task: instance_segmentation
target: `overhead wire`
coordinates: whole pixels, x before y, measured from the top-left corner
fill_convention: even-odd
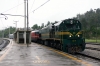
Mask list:
[[[3,13],[7,12],[7,11],[9,11],[23,4],[23,3],[21,3],[19,4],[19,2],[18,2],[18,5],[15,6],[9,9],[2,12]],[[0,19],[2,23],[2,24],[4,26],[3,21]],[[4,17],[1,17],[1,18],[4,18]],[[16,10],[16,12],[18,11]],[[18,0],[17,0],[18,1]],[[18,9],[18,8],[17,8]]]
[[[35,2],[35,0],[34,0],[30,9],[30,11],[31,11],[33,6]],[[21,16],[19,19],[20,21]],[[30,13],[31,13],[32,12],[30,12]]]
[[[3,12],[2,13],[6,12],[15,8],[25,3],[21,3],[17,5]],[[31,12],[33,12],[40,8],[41,7],[45,4],[51,0],[49,0],[47,1],[38,7]],[[31,8],[32,8],[35,1],[36,0],[34,0]]]
[[[33,10],[33,14],[34,12],[35,11],[44,5],[48,2],[51,0],[49,0],[47,1],[35,9]]]
[[[35,11],[44,5],[48,2],[51,0],[49,0],[45,2],[41,5],[35,9],[31,12],[28,14],[32,13],[33,12],[34,14],[34,10]],[[35,0],[34,1],[35,3]],[[34,3],[33,2],[33,4],[34,4]],[[31,15],[29,15],[29,16],[30,16]]]
[[[2,12],[3,13],[4,13],[13,9],[17,7],[16,14],[18,10],[18,6],[22,5],[23,3],[24,5],[24,2],[19,4],[19,1],[17,0],[18,1],[18,5],[15,6],[9,9]],[[11,14],[11,16],[12,16],[12,15]],[[15,19],[15,18],[14,17],[14,19]],[[2,24],[3,24],[3,23],[2,22]]]
[[[51,0],[49,0],[45,2],[41,5],[35,9],[31,12],[28,14],[32,13],[33,12],[34,14],[34,10],[35,11],[44,5],[48,2]],[[34,0],[31,8],[31,10],[35,2],[35,0]],[[29,16],[30,16],[31,15],[29,15]]]
[[[3,26],[1,27],[5,27],[4,26],[2,19],[0,19]]]
[[[23,4],[25,4],[23,3],[25,2],[21,3],[7,10],[1,13],[4,13],[11,10]],[[45,2],[41,5],[32,11],[33,13],[35,11],[44,5],[48,2],[51,0],[49,0]],[[32,5],[31,8],[31,10],[34,4],[35,0],[34,0]],[[20,21],[21,16],[19,19]],[[18,9],[19,8],[17,8],[17,9]]]
[[[18,21],[22,18],[20,17],[19,17]],[[36,0],[32,1],[34,2]],[[30,1],[31,0],[29,0],[29,1]],[[33,4],[34,4],[34,3],[33,2]],[[22,15],[22,17],[23,17],[23,16]]]
[[[44,5],[48,2],[51,0],[49,0],[47,1],[35,9],[31,12],[29,14],[33,12],[34,14],[34,10],[35,11]]]
[[[5,31],[4,26],[2,19],[0,19],[3,26],[2,25],[2,29],[0,29],[1,32],[2,30],[2,37],[4,37],[4,29]]]
[[[16,9],[16,15],[18,11],[18,6]],[[19,5],[19,0],[17,0],[18,2]],[[15,21],[15,18],[14,19]]]
[[[30,9],[31,12],[33,6],[35,2],[35,0],[34,0]]]
[[[1,13],[4,13],[13,9],[23,4],[24,3],[21,3],[17,5]]]

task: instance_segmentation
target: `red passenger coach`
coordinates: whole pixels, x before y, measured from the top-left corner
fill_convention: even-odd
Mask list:
[[[36,42],[38,41],[39,37],[39,31],[35,30],[37,31],[32,31],[31,34],[31,41]]]

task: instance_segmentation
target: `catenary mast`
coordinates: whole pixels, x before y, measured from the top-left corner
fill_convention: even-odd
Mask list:
[[[25,28],[24,35],[24,44],[26,44],[26,37],[27,39],[26,35],[26,31],[28,31],[28,24],[29,24],[28,20],[29,22],[28,17],[28,0],[24,0],[24,17],[25,15],[24,20],[24,30]],[[27,29],[26,27],[27,24]],[[27,3],[26,4],[26,2],[27,2]],[[26,22],[27,22],[27,23],[26,24]],[[28,44],[27,45],[28,47]]]

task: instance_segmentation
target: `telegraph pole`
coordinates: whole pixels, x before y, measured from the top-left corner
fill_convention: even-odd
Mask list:
[[[26,44],[26,0],[24,0],[24,44]]]
[[[19,16],[24,17],[24,44],[26,44],[26,37],[27,39],[26,34],[27,36],[26,31],[28,31],[28,23],[29,25],[28,18],[28,0],[24,0],[24,16],[22,15],[17,15],[7,14],[3,14],[1,13],[0,15],[5,15],[3,16],[7,15],[14,16]],[[27,30],[26,27],[26,19],[27,21]],[[7,19],[6,17],[5,19]],[[27,2],[27,3],[26,4],[26,2]],[[16,25],[17,25],[17,24],[16,23]],[[27,45],[28,47],[28,44]]]
[[[5,29],[3,30],[2,31],[2,38],[4,38],[4,33]]]
[[[10,35],[10,26],[9,28],[9,37]]]
[[[28,24],[29,24],[28,20],[29,22],[28,17],[29,19],[28,14],[28,0],[24,0],[24,7],[25,11],[24,9],[25,13],[24,24],[24,30],[25,28],[24,35],[24,44],[27,44],[27,48],[28,46],[28,45],[26,41],[27,35],[27,33],[26,33],[28,30]],[[27,30],[26,27],[26,23],[27,25]],[[26,22],[27,19],[27,24]],[[27,2],[27,3],[26,4],[26,2]]]
[[[97,19],[96,21],[96,44],[97,42]],[[95,11],[95,15],[96,13],[96,9],[94,9]]]
[[[29,21],[28,10],[28,0],[27,1],[27,32],[28,30]]]
[[[19,21],[14,21],[15,23],[14,22],[16,29],[17,31],[17,22]]]
[[[28,10],[28,0],[27,1],[27,32],[28,30],[29,21]],[[27,42],[27,46],[28,48],[28,44]],[[28,35],[27,33],[26,35]],[[28,37],[27,36],[27,38],[28,38]]]

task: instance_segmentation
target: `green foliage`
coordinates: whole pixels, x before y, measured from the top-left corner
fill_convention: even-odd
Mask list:
[[[37,30],[47,26],[51,23],[49,20],[45,26],[43,22],[41,25],[42,26],[39,26],[36,24],[32,26],[33,31],[34,30]]]
[[[90,38],[94,39],[94,38],[98,36],[99,39],[100,33],[100,9],[99,8],[94,10],[90,9],[92,10],[85,12],[87,13],[82,14],[78,14],[76,18],[75,16],[74,19],[79,19],[82,24],[82,27],[85,32],[85,37],[89,39]],[[97,34],[97,35],[96,36],[96,34]]]
[[[34,25],[33,25],[32,29],[35,30],[39,28],[40,27],[36,24]]]
[[[7,38],[9,35],[9,33],[12,34],[15,32],[15,27],[10,27],[3,30],[0,30],[0,39],[2,37]]]
[[[96,40],[94,39],[85,39],[86,43],[96,43]],[[100,43],[100,40],[98,38],[97,42]]]
[[[48,21],[46,26],[48,26],[50,23],[50,21]]]
[[[44,26],[44,23],[42,23],[41,28],[45,27]]]
[[[100,9],[99,8],[98,9],[95,9],[95,10],[91,9],[91,10],[86,12],[86,13],[83,14],[77,14],[77,16],[76,17],[73,17],[74,19],[78,19],[82,23],[82,28],[84,30],[84,36],[85,38],[90,39],[91,38],[91,39],[95,39],[97,37],[97,38],[100,38]],[[34,24],[32,28],[34,30],[43,28],[43,27],[48,26],[49,24],[53,22],[48,21],[47,24],[45,26],[44,23],[41,24],[41,26],[38,26],[36,23],[35,25]],[[55,21],[56,23],[57,21]],[[54,22],[53,23],[54,23]]]

